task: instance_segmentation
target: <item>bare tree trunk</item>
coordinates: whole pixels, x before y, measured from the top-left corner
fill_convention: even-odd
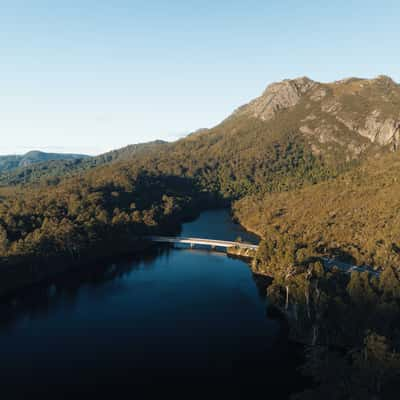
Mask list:
[[[307,314],[309,319],[311,319],[310,302],[309,290],[307,287],[305,290],[306,305],[307,309]]]
[[[289,287],[287,284],[286,289],[286,300],[285,309],[288,310],[289,304]]]
[[[313,331],[312,346],[315,346],[317,342],[318,334],[318,327],[317,325],[313,325]]]

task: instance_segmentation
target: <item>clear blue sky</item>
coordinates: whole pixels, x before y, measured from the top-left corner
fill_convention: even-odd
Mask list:
[[[33,149],[52,151],[98,153],[128,144],[162,138],[170,141],[201,127],[210,127],[221,121],[238,106],[259,95],[269,82],[306,75],[315,80],[330,81],[350,76],[372,77],[385,73],[400,81],[400,0],[277,1],[261,0],[178,1],[76,0],[60,1],[48,0],[0,1],[0,154],[24,152]]]

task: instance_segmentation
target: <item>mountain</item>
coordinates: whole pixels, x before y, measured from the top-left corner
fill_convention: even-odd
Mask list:
[[[400,171],[400,154],[397,150],[400,143],[400,86],[387,76],[380,76],[375,79],[352,78],[326,84],[313,81],[307,78],[288,80],[270,85],[260,97],[237,110],[231,118],[245,118],[263,121],[270,126],[278,124],[291,125],[293,130],[299,134],[314,157],[318,157],[325,166],[342,166],[340,173],[333,174],[324,183],[317,179],[312,184],[279,193],[257,193],[244,197],[234,205],[236,216],[247,228],[265,237],[273,228],[284,234],[288,233],[301,242],[311,244],[323,254],[348,259],[353,262],[381,266],[400,261],[398,219],[394,210],[398,209],[400,188],[398,178]]]
[[[101,165],[114,162],[124,161],[128,161],[144,153],[157,150],[161,148],[169,142],[159,140],[129,145],[119,149],[108,152],[92,158],[85,163],[92,166]]]
[[[268,86],[261,96],[239,108],[217,126],[211,129],[202,129],[176,142],[168,143],[158,141],[131,146],[83,161],[40,166],[5,177],[0,177],[0,183],[4,185],[21,183],[21,175],[24,182],[39,182],[43,179],[63,177],[102,165],[112,164],[118,161],[136,164],[156,172],[193,178],[205,190],[216,192],[227,198],[238,198],[251,193],[287,190],[334,177],[370,157],[395,151],[399,147],[400,135],[400,86],[385,75],[372,79],[351,78],[329,83],[317,82],[305,77],[274,83]]]
[[[286,111],[286,118],[295,119],[298,129],[314,146],[314,153],[323,152],[327,145],[335,145],[345,150],[347,157],[355,157],[374,144],[381,146],[389,146],[396,150],[400,141],[400,86],[387,76],[380,76],[375,79],[367,79],[351,78],[327,84],[313,81],[305,77],[271,84],[261,96],[238,110],[235,115],[243,115],[269,121],[284,115],[281,111]]]
[[[67,157],[63,159],[64,154],[60,154],[59,158],[52,154],[36,152],[31,152],[23,156],[0,156],[0,185],[4,186],[31,183],[57,183],[63,177],[68,177],[72,174],[79,173],[106,164],[110,164],[121,161],[128,161],[144,152],[157,149],[167,142],[159,140],[150,142],[131,145],[93,157],[76,155],[66,155]],[[1,168],[3,158],[4,168]],[[32,162],[34,160],[38,161]]]
[[[193,177],[207,190],[213,190],[231,198],[239,198],[246,194],[267,191],[281,191],[333,177],[372,157],[392,152],[398,149],[400,137],[400,86],[388,77],[380,76],[374,79],[351,78],[331,83],[320,83],[307,78],[298,78],[269,85],[260,97],[241,107],[215,128],[201,131],[166,146],[158,155],[144,154],[136,161],[160,172]]]
[[[65,161],[70,160],[74,160],[85,159],[90,156],[77,154],[55,153],[49,153],[38,151],[31,151],[23,155],[12,155],[0,156],[0,173],[5,171],[9,171],[17,168],[21,168],[29,166],[33,164],[45,162],[50,161],[61,160]]]

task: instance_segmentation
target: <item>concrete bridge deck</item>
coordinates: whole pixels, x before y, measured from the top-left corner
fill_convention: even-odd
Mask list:
[[[192,246],[199,245],[208,246],[212,248],[217,248],[215,247],[224,248],[237,247],[237,248],[257,250],[258,249],[258,245],[247,243],[231,241],[216,240],[205,238],[181,237],[154,236],[150,237],[150,239],[155,242],[169,243],[184,244],[188,244]]]

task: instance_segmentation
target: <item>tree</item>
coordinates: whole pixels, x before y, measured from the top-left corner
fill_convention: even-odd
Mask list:
[[[347,291],[351,298],[353,302],[357,305],[363,306],[370,304],[376,304],[378,299],[377,294],[371,284],[370,279],[370,275],[368,271],[362,272],[352,271],[350,281],[347,286]]]
[[[8,250],[9,244],[8,238],[7,236],[7,232],[0,224],[0,257],[6,255]]]
[[[386,267],[380,275],[379,284],[380,289],[383,293],[383,299],[386,301],[400,301],[400,280],[398,272],[392,267]]]
[[[376,393],[377,395],[381,394],[384,384],[389,381],[400,376],[400,356],[392,350],[392,346],[387,338],[370,331],[365,338],[362,351],[354,354],[354,363],[359,372],[359,380],[361,380],[362,384],[369,388],[369,392]]]

